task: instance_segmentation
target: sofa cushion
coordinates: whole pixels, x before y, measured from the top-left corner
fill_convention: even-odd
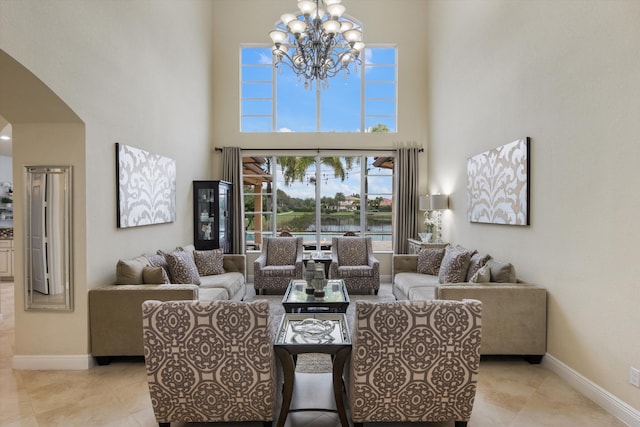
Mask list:
[[[356,277],[374,277],[375,273],[373,268],[366,265],[348,265],[346,266],[339,266],[337,270],[339,278]]]
[[[414,287],[409,290],[408,299],[413,301],[414,300],[428,300],[435,299],[435,293],[436,287],[426,287]]]
[[[130,285],[143,284],[143,273],[144,267],[149,265],[149,262],[145,256],[140,256],[129,260],[118,260],[116,268],[116,284],[123,285]]]
[[[170,283],[169,279],[165,271],[162,267],[150,266],[145,266],[143,270],[143,284],[166,284]]]
[[[466,281],[471,281],[471,277],[479,270],[484,266],[491,257],[490,255],[486,254],[481,254],[477,252],[471,256],[467,273],[466,277]]]
[[[438,276],[439,278],[439,283],[459,283],[465,281],[471,255],[470,252],[459,249],[461,248],[451,247],[447,247],[441,264]]]
[[[297,238],[293,237],[280,237],[276,238],[269,239],[267,250],[267,257],[266,264],[273,266],[294,265],[296,260],[297,252]]]
[[[225,290],[225,299],[231,299],[244,289],[245,282],[243,274],[238,272],[229,272],[217,275],[202,276],[200,279],[200,290],[206,289],[219,288]],[[243,292],[240,299],[245,296]]]
[[[445,250],[444,248],[422,248],[418,254],[417,261],[417,272],[423,274],[438,275],[441,263],[444,256]]]
[[[506,263],[498,262],[494,260],[489,260],[487,264],[490,270],[491,282],[504,283],[516,283],[517,279],[516,275],[515,268],[511,263]]]
[[[295,273],[295,269],[296,271],[295,265],[273,265],[269,266],[265,266],[260,269],[260,273],[265,277],[292,277]]]
[[[223,274],[224,272],[223,262],[224,254],[221,249],[217,249],[213,250],[194,250],[193,253],[195,263],[200,276]]]
[[[193,284],[200,285],[200,277],[191,252],[181,251],[176,250],[165,254],[171,277],[173,282],[177,284]]]
[[[439,284],[437,275],[430,275],[411,272],[395,273],[393,287],[393,293],[396,298],[400,300],[403,299],[409,299],[411,289],[424,287],[434,289]]]
[[[489,267],[487,265],[483,265],[470,279],[469,282],[472,283],[487,283],[491,281],[491,276]]]
[[[204,288],[200,287],[198,290],[198,301],[216,301],[225,300],[229,299],[227,294],[229,294],[227,290],[223,288]]]

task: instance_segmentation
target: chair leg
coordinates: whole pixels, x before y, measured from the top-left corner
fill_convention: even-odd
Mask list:
[[[272,421],[263,421],[263,427],[272,427],[273,423]]]
[[[455,427],[466,427],[467,425],[467,421],[455,421]]]

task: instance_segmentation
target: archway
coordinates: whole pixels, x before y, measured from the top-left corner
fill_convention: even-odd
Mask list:
[[[89,366],[86,297],[86,264],[84,255],[74,259],[74,290],[76,302],[74,311],[65,315],[54,312],[25,312],[24,308],[24,199],[23,166],[28,165],[70,164],[74,169],[76,183],[81,180],[82,185],[74,187],[84,189],[85,172],[85,132],[84,123],[70,107],[40,79],[5,51],[0,50],[0,114],[12,127],[12,139],[14,206],[14,273],[15,295],[15,350],[13,364],[16,369],[81,369]],[[81,195],[80,202],[73,209],[73,247],[86,252],[85,196]],[[68,339],[70,335],[76,338],[72,341]],[[50,356],[71,356],[57,358]]]

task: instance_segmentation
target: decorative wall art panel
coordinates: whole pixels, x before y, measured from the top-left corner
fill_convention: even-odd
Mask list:
[[[117,227],[123,228],[171,222],[175,222],[176,214],[176,165],[175,160],[122,144],[116,143],[117,184],[118,188],[117,197]]]
[[[529,147],[530,139],[527,137],[474,156],[467,160],[467,178],[468,218],[470,222],[516,225],[529,225],[529,174],[530,164]]]

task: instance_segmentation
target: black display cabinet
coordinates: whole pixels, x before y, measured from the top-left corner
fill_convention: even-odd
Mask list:
[[[231,253],[231,235],[232,231],[231,227],[233,219],[231,183],[224,181],[193,181],[194,213],[194,245],[197,250],[223,249],[224,253]]]

